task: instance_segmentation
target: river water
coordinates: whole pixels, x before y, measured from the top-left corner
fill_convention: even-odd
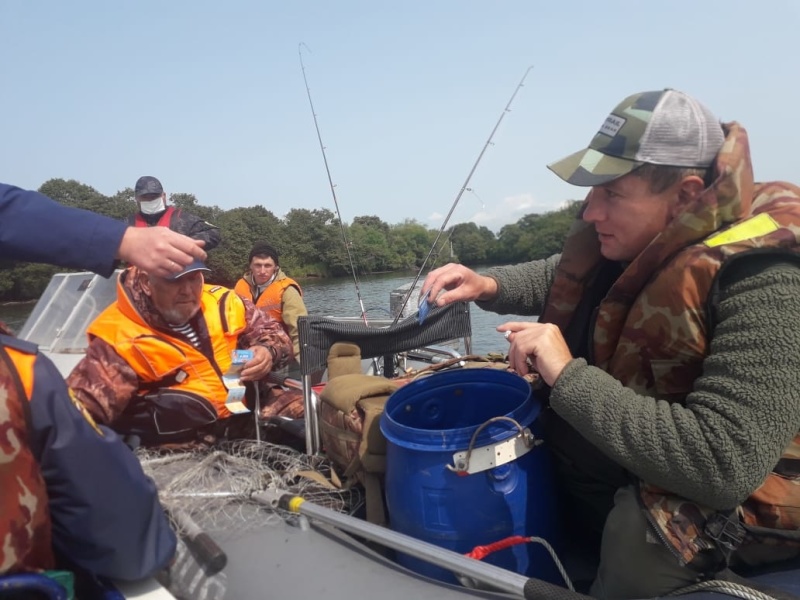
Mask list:
[[[336,279],[308,279],[299,281],[303,289],[305,302],[310,314],[332,316],[360,316],[360,308],[353,278],[338,278]],[[374,275],[359,279],[359,287],[368,319],[391,319],[390,300],[393,291],[402,286],[409,286],[414,277],[413,273],[401,275],[396,274]],[[473,341],[473,352],[480,354],[486,354],[490,352],[505,352],[507,343],[495,329],[497,325],[510,320],[530,320],[534,317],[515,317],[499,315],[481,310],[473,304],[471,310]],[[18,332],[33,307],[34,303],[22,303],[0,305],[0,320],[4,321]],[[413,295],[410,302],[415,303],[417,295]]]

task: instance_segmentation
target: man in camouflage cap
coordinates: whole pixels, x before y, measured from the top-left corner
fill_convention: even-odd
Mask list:
[[[540,315],[538,322],[512,321],[497,327],[510,340],[509,361],[519,373],[538,372],[549,393],[549,408],[543,416],[545,436],[555,456],[557,479],[576,535],[597,536],[600,561],[591,592],[598,598],[639,598],[665,594],[728,569],[775,562],[798,554],[800,535],[800,351],[800,188],[784,182],[754,184],[746,131],[736,122],[720,124],[708,109],[689,95],[670,89],[632,94],[611,111],[587,147],[549,166],[566,182],[591,188],[559,255],[523,264],[490,269],[482,276],[460,265],[450,264],[430,272],[422,287],[440,306],[458,300],[474,300],[483,309],[503,314]]]

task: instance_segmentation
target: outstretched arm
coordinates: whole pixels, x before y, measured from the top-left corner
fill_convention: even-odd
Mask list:
[[[199,243],[165,228],[133,228],[120,221],[88,211],[63,205],[39,193],[0,183],[0,257],[17,260],[48,263],[63,267],[88,269],[105,277],[112,275],[118,258],[162,276],[178,272],[196,258],[203,260],[207,254]]]
[[[478,299],[475,304],[482,309],[500,314],[533,315],[539,315],[544,307],[544,303],[555,276],[556,269],[560,261],[560,255],[556,254],[546,259],[537,260],[508,266],[490,268],[486,271],[485,275],[495,280],[497,287],[497,293],[493,299]]]
[[[560,255],[554,255],[546,259],[502,267],[492,268],[481,274],[475,272],[462,265],[451,263],[430,272],[424,281],[421,291],[421,297],[430,290],[430,297],[436,299],[436,305],[441,306],[458,301],[474,301],[481,309],[502,314],[535,315],[540,313],[560,259]]]
[[[0,257],[18,260],[49,263],[64,267],[88,269],[106,277],[112,274],[118,249],[127,228],[125,224],[92,212],[63,205],[41,194],[0,183]]]

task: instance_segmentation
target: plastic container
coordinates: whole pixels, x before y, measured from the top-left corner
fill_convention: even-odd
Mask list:
[[[519,442],[509,462],[482,470],[469,474],[456,472],[465,465],[455,454],[467,452],[474,435],[469,470],[480,469],[487,456],[500,452],[506,456],[521,428],[531,428],[542,405],[532,394],[529,383],[515,374],[500,370],[486,368],[445,371],[407,384],[392,394],[388,400],[380,424],[387,441],[386,496],[390,527],[394,530],[460,553],[469,553],[475,546],[491,544],[513,535],[542,537],[558,547],[557,519],[549,456],[545,445],[536,444],[520,457]],[[540,545],[527,543],[490,554],[484,561],[521,574],[562,583],[549,553]],[[415,572],[454,584],[457,580],[449,571],[408,555],[398,555],[398,562]]]

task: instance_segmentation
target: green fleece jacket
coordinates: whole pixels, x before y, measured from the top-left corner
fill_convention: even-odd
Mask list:
[[[777,462],[788,441],[800,428],[800,267],[772,257],[767,265],[762,261],[745,261],[732,267],[721,292],[708,358],[684,406],[637,394],[603,371],[576,358],[566,366],[553,388],[549,399],[553,409],[605,454],[642,479],[713,508],[728,509],[740,504],[760,485]],[[560,256],[549,259],[489,270],[486,274],[498,282],[498,294],[494,300],[476,303],[483,309],[502,314],[537,315],[541,311]]]

